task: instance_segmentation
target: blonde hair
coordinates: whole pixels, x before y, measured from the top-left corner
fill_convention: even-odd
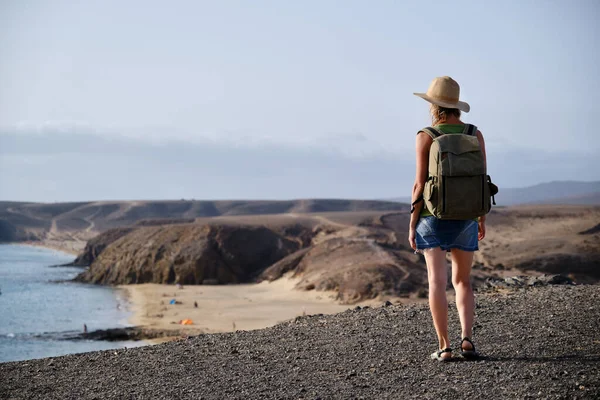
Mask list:
[[[442,107],[431,103],[430,108],[430,112],[432,120],[432,125],[434,126],[438,124],[446,122],[447,118],[452,115],[457,116],[455,117],[460,118],[461,114],[461,110],[454,108],[448,108]]]

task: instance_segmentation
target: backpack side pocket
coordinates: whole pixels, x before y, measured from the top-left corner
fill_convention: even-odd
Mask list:
[[[438,189],[435,183],[436,179],[435,177],[429,177],[425,184],[423,195],[425,205],[432,215],[437,216],[439,215],[439,211],[438,198],[439,198]]]

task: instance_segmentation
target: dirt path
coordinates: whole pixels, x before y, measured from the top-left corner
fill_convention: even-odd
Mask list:
[[[90,232],[94,229],[95,225],[93,218],[94,218],[99,214],[102,209],[99,206],[98,209],[91,215],[83,218],[85,221],[89,223],[89,225],[85,230],[85,232]]]
[[[57,219],[55,218],[54,217],[51,221],[51,226],[49,232],[52,235],[56,235],[58,232],[57,223]]]
[[[125,202],[119,203],[119,209],[110,214],[107,218],[114,219],[118,219],[124,216],[132,209],[137,206],[141,205],[144,202],[138,201],[131,201],[129,202]]]

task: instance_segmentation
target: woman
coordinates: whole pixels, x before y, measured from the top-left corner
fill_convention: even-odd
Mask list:
[[[477,220],[445,220],[435,218],[423,205],[423,201],[418,201],[414,206],[410,221],[409,240],[411,247],[415,250],[423,253],[427,264],[429,287],[429,302],[433,320],[439,342],[439,350],[432,354],[432,358],[441,361],[448,361],[453,357],[448,334],[448,308],[446,295],[447,273],[446,251],[451,252],[452,270],[452,281],[456,294],[456,302],[462,329],[461,354],[466,358],[476,358],[477,354],[471,338],[474,315],[474,297],[470,281],[470,276],[474,253],[478,248],[478,240],[485,238],[485,215]],[[430,107],[433,126],[445,134],[463,133],[465,124],[461,120],[461,111],[467,112],[471,109],[468,104],[459,100],[460,89],[458,83],[448,76],[434,79],[426,93],[414,93],[432,104]],[[429,151],[433,140],[426,132],[418,131],[416,143],[416,176],[412,194],[413,203],[421,198],[428,175]],[[477,130],[476,134],[485,159],[485,144],[481,132]]]

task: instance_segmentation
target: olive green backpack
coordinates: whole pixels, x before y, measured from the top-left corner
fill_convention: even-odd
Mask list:
[[[485,160],[476,134],[477,129],[474,125],[466,124],[462,134],[445,134],[434,127],[428,127],[421,130],[429,135],[433,140],[430,150],[429,157],[428,177],[426,181],[422,198],[428,210],[438,219],[447,219],[464,220],[476,218],[488,213],[495,202],[494,196],[498,190],[487,174]],[[421,197],[414,202],[413,206],[420,201]]]

